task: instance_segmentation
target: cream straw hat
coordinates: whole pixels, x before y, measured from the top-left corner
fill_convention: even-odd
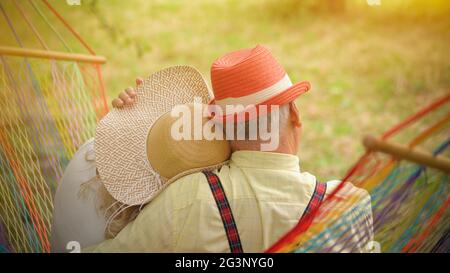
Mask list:
[[[141,205],[150,201],[166,186],[182,176],[203,170],[216,168],[226,163],[230,155],[230,149],[227,140],[176,140],[171,137],[170,130],[176,118],[171,117],[170,113],[173,107],[185,104],[192,104],[195,98],[200,98],[202,103],[206,104],[210,100],[207,85],[199,72],[194,68],[187,66],[175,66],[157,72],[148,77],[136,90],[136,99],[134,103],[121,109],[114,109],[105,116],[99,123],[96,130],[95,139],[96,165],[101,179],[109,193],[117,200],[128,205]],[[208,119],[203,118],[203,124]]]

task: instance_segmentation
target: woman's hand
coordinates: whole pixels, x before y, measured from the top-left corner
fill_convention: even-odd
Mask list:
[[[129,87],[119,94],[118,98],[115,98],[112,102],[112,106],[115,108],[121,108],[126,105],[130,105],[135,102],[134,101],[136,94],[136,93],[133,87]],[[138,77],[137,79],[136,77],[136,87],[143,83],[143,79]]]

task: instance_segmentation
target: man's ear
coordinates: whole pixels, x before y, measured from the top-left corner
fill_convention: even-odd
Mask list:
[[[296,128],[297,127],[301,127],[301,123],[299,111],[294,101],[293,101],[289,103],[290,115],[290,120]]]

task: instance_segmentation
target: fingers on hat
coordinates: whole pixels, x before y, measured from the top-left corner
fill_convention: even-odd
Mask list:
[[[122,107],[124,104],[124,102],[120,99],[119,98],[115,98],[112,102],[113,107]]]
[[[127,91],[127,90],[126,88],[125,92],[123,92],[119,94],[119,98],[125,103],[128,103],[133,101],[133,100],[129,95]]]
[[[127,95],[131,98],[134,98],[136,96],[136,92],[135,92],[134,88],[130,87],[128,87],[125,91]]]
[[[136,80],[136,86],[138,86],[142,84],[143,83],[143,79],[141,77],[137,77]]]

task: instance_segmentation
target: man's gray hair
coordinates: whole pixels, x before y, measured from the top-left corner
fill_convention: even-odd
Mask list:
[[[234,132],[235,140],[256,140],[260,139],[261,130],[257,130],[259,124],[265,124],[269,125],[274,124],[271,122],[278,122],[278,128],[280,129],[285,128],[289,121],[290,113],[289,107],[289,103],[279,106],[278,114],[273,114],[272,112],[261,115],[258,118],[241,122],[237,122],[234,127]],[[250,135],[251,131],[257,132],[257,134]],[[276,120],[278,116],[278,121],[272,119],[273,116]],[[266,128],[267,130],[271,130],[273,128]]]
[[[279,144],[280,139],[284,132],[290,120],[290,109],[289,104],[284,104],[284,105],[272,107],[272,111],[269,113],[262,111],[259,117],[246,121],[238,122],[231,127],[227,124],[225,133],[233,148],[237,145],[242,145],[251,146],[258,145],[260,150],[265,151],[272,151],[277,149]]]

